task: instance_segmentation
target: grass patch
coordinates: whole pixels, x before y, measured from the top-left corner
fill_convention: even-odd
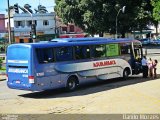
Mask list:
[[[0,68],[0,71],[5,71],[6,69],[7,68],[4,67]]]
[[[6,72],[6,67],[1,67],[0,70],[0,72]]]

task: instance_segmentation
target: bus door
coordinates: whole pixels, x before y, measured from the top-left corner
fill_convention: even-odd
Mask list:
[[[141,60],[143,56],[142,51],[142,47],[139,45],[134,45],[134,50],[133,51],[134,57],[137,62],[141,62]]]
[[[135,73],[135,74],[139,74],[141,71],[141,62],[143,55],[142,48],[138,43],[134,43],[132,47],[133,49],[133,53],[135,64],[135,69],[134,67],[135,71],[134,69]]]
[[[29,81],[29,77],[32,76],[31,65],[31,59],[30,57],[31,53],[31,49],[28,47],[21,45],[12,45],[8,47],[7,52],[7,62],[6,60],[7,64],[6,63],[7,67],[7,73],[8,79],[7,84],[8,82],[8,87],[18,89],[30,89],[30,86],[33,81]]]

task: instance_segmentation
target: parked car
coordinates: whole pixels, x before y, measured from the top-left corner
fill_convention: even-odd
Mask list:
[[[150,43],[150,39],[146,38],[141,39],[138,41],[142,41],[140,42],[144,45],[149,45]]]
[[[160,45],[160,37],[159,39],[153,40],[152,39],[151,44],[156,45]]]

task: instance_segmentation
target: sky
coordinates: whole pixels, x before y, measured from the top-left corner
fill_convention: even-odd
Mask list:
[[[31,7],[33,11],[36,7],[37,10],[37,7],[39,4],[45,6],[48,11],[49,12],[53,12],[53,9],[55,5],[55,0],[9,0],[10,5],[11,6],[12,6],[17,3],[22,7],[26,4],[29,4],[33,7]],[[7,14],[6,10],[8,7],[8,3],[7,2],[8,0],[0,0],[0,14]]]

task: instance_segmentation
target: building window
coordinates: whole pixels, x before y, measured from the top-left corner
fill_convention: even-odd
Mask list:
[[[19,27],[22,26],[22,21],[15,21],[15,27]]]
[[[67,27],[62,27],[62,31],[65,32],[63,31],[67,32]]]
[[[70,27],[70,32],[74,32],[74,25],[73,25],[68,26]]]
[[[44,20],[43,23],[44,27],[45,26],[49,25],[49,21],[48,20]]]
[[[32,24],[32,20],[28,20],[30,21],[27,21],[27,25],[29,28]],[[35,20],[33,21],[35,25],[37,25],[37,21]]]
[[[27,21],[27,26],[30,27],[32,23],[31,19],[30,21]]]
[[[21,27],[25,27],[25,21],[15,21],[14,23],[16,28]]]
[[[17,27],[22,26],[22,21],[17,21],[17,26],[19,26]]]

